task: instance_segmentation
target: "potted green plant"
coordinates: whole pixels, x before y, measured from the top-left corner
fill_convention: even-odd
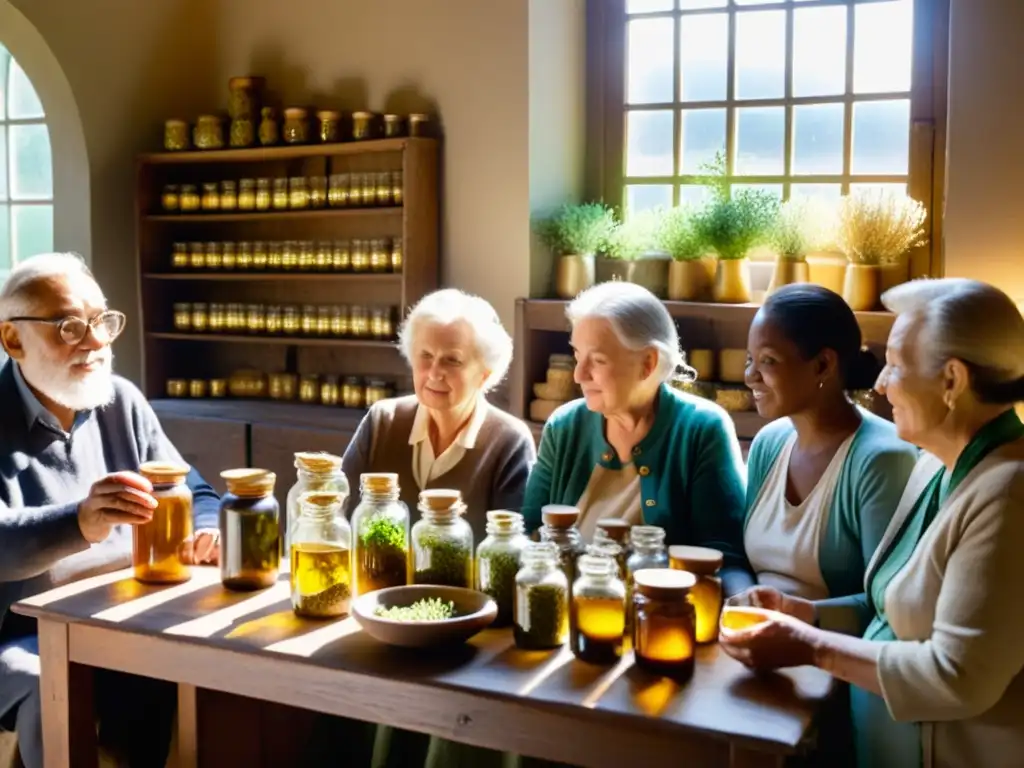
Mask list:
[[[553,214],[537,221],[534,228],[539,237],[558,257],[556,268],[555,291],[560,298],[570,299],[595,283],[594,255],[606,244],[616,225],[614,214],[611,209],[600,203],[565,204]]]
[[[648,210],[634,213],[616,225],[596,263],[596,282],[619,280],[632,282],[643,286],[660,298],[667,296],[668,260],[664,253],[655,252],[657,233],[662,212],[658,210]]]
[[[811,279],[807,259],[808,255],[828,249],[835,240],[835,206],[816,198],[799,197],[782,203],[770,236],[770,242],[777,255],[774,271],[768,290],[769,294],[777,288],[790,283],[807,282]]]
[[[852,309],[862,311],[877,309],[883,287],[883,270],[890,269],[898,275],[906,275],[906,256],[911,248],[925,243],[924,226],[927,214],[922,204],[906,195],[876,188],[857,191],[842,199],[838,213],[837,245],[849,261],[844,282],[843,296]],[[887,282],[899,282],[901,277]]]
[[[687,301],[710,301],[717,263],[715,256],[697,228],[696,213],[692,207],[684,205],[667,211],[660,219],[655,238],[657,246],[668,254],[672,260],[669,265],[667,293],[669,299]]]

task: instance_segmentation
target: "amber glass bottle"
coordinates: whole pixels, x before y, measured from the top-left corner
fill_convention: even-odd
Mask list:
[[[704,547],[675,545],[669,548],[670,563],[673,569],[689,572],[695,576],[696,581],[689,594],[689,598],[695,609],[696,619],[696,641],[701,644],[713,642],[717,639],[719,619],[723,604],[723,587],[718,573],[723,563],[723,553],[718,550]]]
[[[617,565],[610,557],[583,555],[576,561],[580,576],[573,585],[570,613],[570,641],[573,654],[582,661],[599,664],[613,664],[621,658],[626,621],[625,585],[617,575]]]
[[[153,484],[153,495],[159,503],[149,523],[133,527],[133,552],[132,561],[135,579],[149,583],[180,583],[191,579],[191,569],[182,560],[180,556],[183,543],[193,534],[192,495],[185,483],[189,470],[189,466],[160,462],[152,462],[141,465],[139,473]]]
[[[634,584],[633,599],[635,613],[633,635],[634,640],[635,662],[639,668],[683,682],[689,680],[693,675],[695,659],[695,611],[689,600],[689,593],[695,583],[695,577],[687,572],[668,569],[637,570],[633,575]]]

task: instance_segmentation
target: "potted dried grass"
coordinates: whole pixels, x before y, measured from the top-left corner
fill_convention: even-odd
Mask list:
[[[768,289],[768,295],[783,285],[810,281],[810,273],[807,256],[829,249],[835,238],[835,206],[819,199],[802,197],[782,203],[769,240],[777,255],[774,271]]]
[[[668,253],[672,260],[669,265],[667,295],[670,300],[693,301],[710,301],[718,261],[696,227],[695,211],[686,205],[669,210],[661,217],[655,238],[658,247]]]
[[[910,249],[926,242],[923,226],[926,218],[926,211],[920,203],[905,195],[882,189],[869,189],[856,191],[842,200],[838,214],[837,245],[848,261],[842,296],[854,311],[877,310],[883,286],[883,269],[906,269],[905,258]]]
[[[581,292],[595,283],[595,255],[607,242],[616,225],[612,210],[600,203],[587,203],[576,205],[566,204],[549,217],[538,220],[533,227],[541,239],[558,257],[555,280],[555,291],[558,298],[571,299]]]

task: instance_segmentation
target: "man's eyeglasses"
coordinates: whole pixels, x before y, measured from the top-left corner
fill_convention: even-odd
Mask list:
[[[9,318],[8,322],[31,322],[48,324],[56,327],[61,341],[68,345],[78,345],[83,341],[91,328],[98,341],[107,344],[112,343],[122,332],[126,324],[126,315],[113,309],[101,313],[88,320],[73,316],[55,319],[25,316]]]

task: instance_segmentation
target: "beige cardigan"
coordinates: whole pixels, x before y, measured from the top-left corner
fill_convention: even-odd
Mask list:
[[[924,768],[1010,768],[1024,765],[1024,571],[1024,439],[996,449],[971,472],[947,500],[905,566],[891,581],[885,593],[885,611],[899,642],[886,642],[879,655],[878,678],[889,713],[898,721],[921,722]],[[879,554],[887,549],[930,479],[942,465],[933,456],[925,455],[915,468],[900,503],[867,572],[867,583],[878,566]]]

